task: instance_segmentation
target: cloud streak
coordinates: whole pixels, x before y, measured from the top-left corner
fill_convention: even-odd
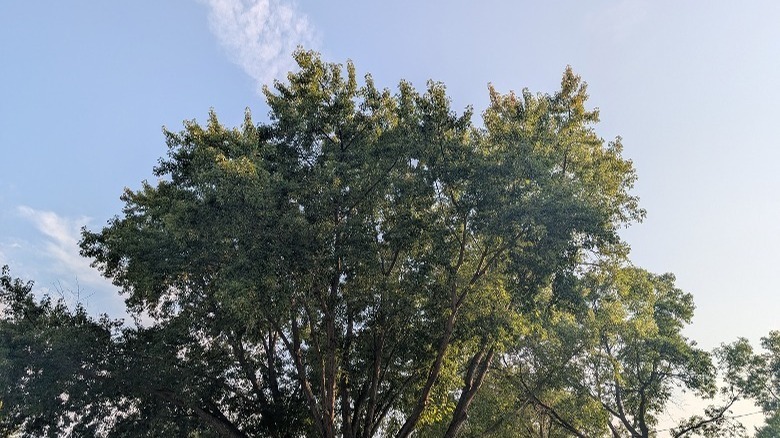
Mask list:
[[[80,228],[89,222],[90,218],[84,217],[71,219],[60,216],[53,212],[36,210],[27,206],[20,206],[16,209],[22,217],[28,220],[47,238],[43,247],[44,254],[57,262],[57,271],[66,276],[75,275],[78,281],[82,281],[96,288],[102,289],[113,288],[108,280],[102,277],[99,272],[90,266],[90,261],[79,254],[79,248]]]
[[[291,54],[299,44],[308,48],[314,46],[314,32],[305,15],[298,12],[293,4],[277,0],[204,0],[210,9],[209,18],[210,29],[227,52],[231,60],[238,65],[251,77],[256,81],[258,93],[264,84],[271,84],[274,79],[283,79],[284,75],[294,67]]]

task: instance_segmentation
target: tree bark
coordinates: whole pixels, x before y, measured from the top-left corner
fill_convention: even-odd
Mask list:
[[[395,438],[406,438],[411,434],[420,418],[427,404],[430,393],[441,371],[441,367],[453,333],[457,312],[453,309],[445,324],[445,329],[438,346],[437,351],[437,355],[429,371],[428,376],[424,386],[411,413],[397,434]]]
[[[214,412],[210,411],[199,406],[190,406],[176,396],[174,392],[167,390],[157,390],[153,392],[160,398],[185,409],[191,409],[195,414],[203,423],[223,437],[230,438],[247,438],[249,437],[245,434],[233,424],[217,409],[213,407]]]
[[[472,359],[464,381],[464,386],[458,403],[453,413],[453,417],[447,430],[444,436],[446,438],[455,438],[467,419],[468,409],[481,386],[492,362],[495,352],[494,348],[484,345],[476,355]]]

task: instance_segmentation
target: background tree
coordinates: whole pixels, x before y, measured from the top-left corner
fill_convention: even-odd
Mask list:
[[[773,413],[772,415],[767,418],[765,422],[761,427],[757,429],[755,437],[758,438],[770,438],[777,437],[780,433],[780,417],[777,413]]]
[[[487,389],[477,400],[477,410],[467,426],[469,436],[581,437],[612,436],[648,437],[657,434],[657,417],[665,412],[675,390],[692,391],[704,400],[712,400],[713,404],[702,413],[683,420],[668,433],[672,436],[742,436],[743,427],[729,415],[732,404],[747,395],[747,379],[755,377],[755,361],[741,343],[724,346],[716,353],[724,382],[719,392],[716,387],[717,371],[711,354],[700,349],[681,334],[693,315],[693,298],[674,286],[674,277],[670,275],[655,275],[640,269],[622,265],[603,264],[589,269],[578,276],[555,282],[552,288],[535,296],[535,312],[526,312],[528,332],[509,348],[488,381]]]
[[[109,385],[102,384],[93,377],[106,373],[112,360],[113,346],[111,340],[119,324],[104,317],[98,320],[92,319],[80,305],[71,311],[63,301],[45,297],[38,302],[32,295],[32,283],[11,278],[8,267],[4,265],[0,279],[0,307],[2,314],[0,321],[0,401],[0,435],[9,436],[13,435],[58,437],[64,429],[83,435],[95,434],[101,427],[100,422],[119,406],[103,403],[114,389]],[[86,393],[95,398],[81,396]]]
[[[82,436],[293,436],[305,429],[306,419],[284,425],[278,424],[296,413],[296,404],[292,403],[283,415],[259,411],[257,406],[247,407],[241,393],[229,392],[233,383],[227,370],[232,363],[219,354],[219,350],[200,346],[207,338],[199,336],[196,328],[170,323],[160,327],[131,329],[105,317],[95,320],[78,304],[72,310],[62,301],[46,297],[37,301],[31,292],[32,284],[12,279],[5,267],[0,284],[4,313],[0,325],[0,350],[4,353],[0,368],[3,406],[0,410],[0,430],[5,435],[60,437],[65,435]],[[226,405],[233,405],[234,412],[247,416],[225,419],[210,402],[215,399]]]
[[[770,415],[760,433],[766,436],[777,433],[780,429],[780,331],[771,331],[766,337],[762,338],[761,343],[765,351],[763,355],[764,373],[764,382],[763,387],[758,394],[758,399],[764,411],[769,413]]]
[[[720,351],[721,355],[732,363],[739,364],[728,371],[730,380],[736,389],[743,392],[753,399],[757,405],[761,407],[767,417],[763,426],[757,429],[757,437],[762,438],[776,436],[780,425],[780,332],[772,331],[760,340],[763,352],[756,353],[747,339],[742,338],[731,344],[723,346]]]

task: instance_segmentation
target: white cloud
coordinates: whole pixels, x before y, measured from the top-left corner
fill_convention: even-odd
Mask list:
[[[19,206],[17,209],[21,216],[33,223],[37,230],[47,237],[43,247],[44,254],[57,262],[57,271],[66,278],[74,276],[78,282],[84,282],[99,289],[112,288],[109,281],[102,277],[99,272],[90,266],[90,260],[80,256],[78,242],[80,238],[80,228],[88,223],[90,219],[86,217],[71,219],[60,216],[53,212],[36,210],[27,206]]]
[[[210,28],[232,60],[257,82],[259,92],[263,84],[271,84],[274,79],[283,79],[285,74],[294,67],[291,54],[298,45],[309,47],[314,46],[314,32],[305,15],[300,13],[293,4],[275,0],[204,0],[210,8],[209,19]]]

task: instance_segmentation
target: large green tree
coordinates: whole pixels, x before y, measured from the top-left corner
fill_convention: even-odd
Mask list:
[[[88,378],[120,384],[115,392],[95,394],[108,405],[126,406],[105,430],[121,436],[140,424],[152,434],[189,430],[226,436],[406,436],[437,427],[444,436],[455,436],[465,425],[468,412],[494,364],[525,331],[523,318],[533,307],[537,294],[574,275],[583,260],[624,253],[617,230],[643,215],[630,191],[635,177],[630,161],[622,159],[620,141],[606,143],[592,130],[599,113],[586,107],[586,85],[568,68],[564,73],[560,90],[553,94],[501,94],[491,88],[483,126],[474,126],[470,109],[459,115],[452,111],[443,84],[430,82],[423,93],[402,81],[395,92],[377,89],[369,75],[359,84],[353,66],[324,63],[316,53],[301,50],[294,54],[300,69],[265,91],[272,122],[256,125],[248,114],[242,128],[226,129],[213,113],[205,127],[189,121],[180,133],[165,131],[169,155],[154,169],[159,181],[124,193],[125,210],[100,231],[84,231],[81,251],[124,292],[129,311],[152,322],[146,328],[126,329],[112,337],[110,367]]]

